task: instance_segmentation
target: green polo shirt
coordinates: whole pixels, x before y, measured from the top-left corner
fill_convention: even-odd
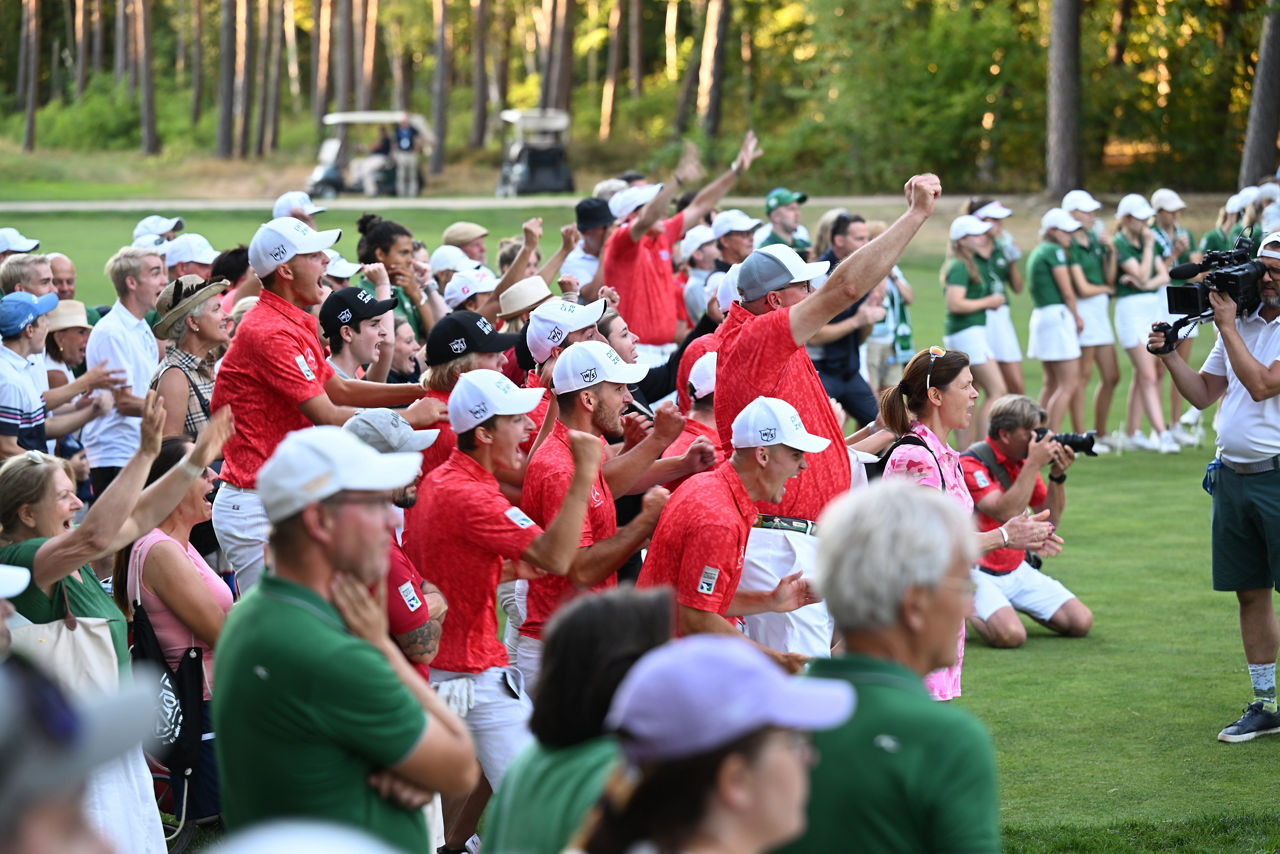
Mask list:
[[[1032,250],[1027,261],[1027,277],[1034,307],[1063,304],[1064,300],[1054,277],[1054,270],[1060,268],[1068,268],[1070,263],[1067,250],[1055,243],[1043,241]]]
[[[510,854],[559,854],[566,848],[592,806],[598,802],[610,773],[620,757],[619,748],[613,736],[602,736],[567,748],[549,749],[536,742],[531,743],[511,763],[490,803],[486,817],[484,843],[485,849]]]
[[[1199,249],[1202,253],[1210,251],[1226,251],[1232,249],[1232,244],[1227,235],[1220,227],[1216,227],[1204,235],[1201,240]]]
[[[775,244],[779,244],[788,246],[803,256],[811,246],[810,242],[801,238],[797,235],[793,235],[793,239],[789,242],[783,239],[771,230],[762,242],[761,247]]]
[[[421,810],[407,810],[382,799],[366,781],[370,773],[402,762],[426,734],[427,715],[374,646],[348,633],[337,610],[314,591],[268,573],[231,611],[219,639],[212,706],[224,815],[231,830],[278,818],[297,817],[323,819],[362,828],[400,851],[429,851],[430,836]]]
[[[1180,264],[1191,262],[1191,253],[1196,245],[1193,234],[1188,230],[1180,225],[1176,226],[1172,234],[1166,234],[1162,228],[1157,225],[1152,226],[1156,242],[1155,250],[1166,260],[1166,264],[1171,268]],[[1180,237],[1186,237],[1188,248],[1175,258],[1168,258],[1174,243]]]
[[[1120,280],[1124,273],[1123,264],[1130,259],[1135,259],[1141,267],[1143,248],[1140,244],[1136,246],[1130,242],[1123,232],[1117,231],[1113,239],[1113,244],[1117,254],[1117,263],[1118,267],[1116,287],[1116,298],[1122,298],[1149,292],[1131,287]],[[1150,278],[1154,271],[1154,264],[1155,250],[1153,246],[1151,263],[1143,273],[1143,278]]]
[[[1109,248],[1090,231],[1082,230],[1088,243],[1082,243],[1074,238],[1070,251],[1070,262],[1080,267],[1087,283],[1097,286],[1102,286],[1106,285],[1105,270],[1105,263]]]
[[[857,707],[853,716],[837,729],[813,734],[818,761],[811,774],[807,831],[800,840],[780,850],[789,854],[838,852],[996,852],[1000,849],[995,761],[990,738],[976,718],[956,705],[933,701],[919,676],[896,662],[855,654],[811,662],[809,675],[844,680],[857,688]]]
[[[972,281],[964,262],[958,258],[949,261],[944,280],[946,287],[958,286],[965,288],[965,297],[972,300],[981,299],[991,295],[990,284],[990,269],[989,260],[976,255],[973,259],[979,273],[978,281]],[[973,326],[985,326],[986,310],[980,310],[972,313],[958,314],[947,311],[944,322],[944,334],[951,335]]]
[[[986,263],[986,271],[985,275],[989,290],[991,295],[1002,294],[1008,296],[1012,291],[1007,286],[1011,279],[1010,269],[1013,263],[1006,256],[1004,247],[996,241],[993,245],[990,256]]]

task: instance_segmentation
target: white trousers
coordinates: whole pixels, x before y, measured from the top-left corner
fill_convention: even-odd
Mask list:
[[[807,534],[763,528],[751,528],[739,590],[772,591],[783,577],[800,570],[811,583],[815,583],[815,562],[817,538]],[[825,604],[820,602],[786,613],[765,613],[743,617],[744,633],[760,644],[782,652],[793,652],[816,658],[830,657],[834,626]]]

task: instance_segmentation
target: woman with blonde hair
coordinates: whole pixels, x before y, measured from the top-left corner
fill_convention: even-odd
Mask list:
[[[1003,375],[990,348],[987,336],[988,311],[1005,305],[1005,294],[993,292],[990,265],[994,248],[990,224],[972,215],[962,215],[953,221],[949,229],[950,249],[942,270],[946,312],[944,323],[944,345],[949,350],[966,352],[976,386],[984,392],[985,398],[978,412],[973,435],[985,435],[988,408],[992,401],[1006,393]],[[970,434],[965,430],[960,443],[967,445]]]
[[[1027,272],[1034,309],[1031,316],[1028,355],[1041,361],[1044,375],[1041,402],[1048,414],[1047,428],[1055,432],[1061,424],[1079,382],[1080,334],[1085,324],[1077,309],[1075,291],[1072,280],[1074,265],[1068,253],[1073,242],[1072,233],[1081,229],[1081,223],[1061,208],[1052,208],[1042,216],[1040,232],[1043,241],[1032,250],[1027,263]]]
[[[1085,190],[1072,190],[1063,197],[1062,206],[1082,227],[1072,232],[1070,272],[1076,296],[1076,307],[1085,324],[1079,336],[1081,353],[1079,377],[1070,405],[1073,427],[1078,433],[1088,430],[1085,419],[1085,395],[1094,363],[1098,365],[1099,383],[1093,399],[1096,436],[1094,448],[1097,453],[1109,453],[1112,441],[1108,436],[1108,415],[1119,379],[1114,333],[1110,324],[1109,307],[1115,286],[1116,259],[1113,247],[1102,238],[1096,213],[1102,205]]]
[[[1022,352],[1012,320],[1010,306],[1010,293],[1022,294],[1024,286],[1023,276],[1018,266],[1022,253],[1010,234],[1004,227],[1004,221],[1014,213],[996,199],[973,197],[966,202],[963,212],[976,217],[991,226],[992,247],[989,258],[989,273],[992,293],[1005,295],[1005,305],[988,310],[986,333],[991,354],[999,366],[1005,386],[1009,392],[1020,394],[1024,392],[1024,380],[1021,366]]]

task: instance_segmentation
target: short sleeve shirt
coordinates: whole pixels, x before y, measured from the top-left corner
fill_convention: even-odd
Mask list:
[[[428,447],[421,452],[423,463],[421,471],[419,487],[419,494],[422,495],[422,484],[430,473],[445,462],[457,445],[457,439],[447,418],[431,427],[440,431],[435,441]],[[428,389],[426,396],[436,399],[447,406],[450,394]]]
[[[1036,246],[1029,255],[1027,263],[1027,276],[1033,304],[1037,307],[1063,304],[1064,301],[1054,276],[1054,270],[1069,266],[1069,257],[1067,251],[1056,243],[1045,241]]]
[[[683,212],[665,221],[662,233],[655,234],[651,231],[642,236],[639,242],[633,240],[627,224],[620,225],[608,239],[603,253],[604,283],[617,290],[620,298],[618,310],[642,344],[663,345],[674,342],[677,316],[676,305],[683,302],[682,294],[675,282],[672,261],[673,246],[679,241],[683,232]]]
[[[959,259],[951,260],[947,268],[944,287],[965,287],[964,298],[972,300],[982,299],[992,294],[988,281],[989,273],[989,264],[987,260],[975,255],[973,259],[978,271],[978,279],[974,281],[963,261]],[[945,315],[944,324],[944,334],[953,335],[965,329],[986,324],[986,311],[982,310],[966,313],[954,313],[948,310]]]
[[[138,397],[145,397],[152,376],[159,361],[159,350],[150,326],[145,318],[137,318],[117,300],[109,313],[92,329],[87,342],[85,364],[92,367],[106,360],[108,368],[124,371],[129,390]],[[125,416],[115,408],[87,423],[81,436],[91,467],[123,467],[137,450],[140,440],[141,417]]]
[[[553,425],[549,434],[530,459],[525,474],[521,504],[535,522],[545,529],[560,511],[574,474],[574,465],[569,443],[569,430],[558,419]],[[520,635],[541,640],[545,623],[560,607],[581,594],[568,577],[549,575],[529,580],[526,617],[520,628]],[[578,548],[586,548],[617,534],[617,520],[613,497],[601,467],[592,485]],[[603,591],[617,586],[616,573],[593,586],[592,590]]]
[[[440,649],[432,667],[451,672],[476,673],[508,664],[505,646],[497,639],[496,592],[504,559],[516,560],[543,531],[523,510],[510,504],[502,495],[494,476],[456,447],[446,462],[431,473],[421,484],[418,502],[405,512],[404,551],[425,578],[437,586],[449,604],[449,614],[443,625]]]
[[[424,599],[422,587],[424,580],[403,549],[393,538],[389,549],[390,555],[389,570],[386,579],[387,608],[389,632],[393,636],[406,634],[416,630],[428,623],[431,617]],[[410,663],[424,679],[430,679],[430,669],[428,665],[412,661]]]
[[[1204,234],[1200,242],[1200,252],[1217,251],[1225,251],[1230,249],[1231,245],[1226,234],[1219,228],[1215,228]]]
[[[1120,271],[1117,275],[1116,290],[1117,299],[1140,294],[1147,292],[1132,287],[1120,280],[1125,262],[1131,259],[1137,261],[1140,267],[1143,255],[1143,249],[1141,245],[1136,246],[1121,232],[1117,232],[1112,240],[1117,256],[1117,261]],[[1146,270],[1141,271],[1143,277],[1149,277],[1153,274],[1155,253],[1153,249],[1153,260]]]
[[[720,341],[720,327],[713,333],[700,336],[686,346],[678,364],[676,380],[677,404],[679,410],[683,413],[689,413],[692,403],[688,390],[689,378],[693,366],[701,356],[711,352],[717,352]]]
[[[705,437],[711,442],[715,450],[715,465],[725,462],[726,456],[724,447],[719,441],[719,435],[717,430],[689,417],[682,432],[662,454],[662,458],[671,458],[678,457],[686,453],[690,446],[696,439]],[[665,484],[666,488],[673,491],[693,475],[687,475]]]
[[[1155,251],[1163,258],[1170,267],[1190,261],[1192,248],[1196,245],[1194,238],[1190,231],[1181,226],[1176,226],[1173,234],[1168,234],[1156,224],[1152,228],[1155,241]],[[1188,248],[1175,258],[1170,257],[1173,249],[1173,245],[1179,237],[1185,237]]]
[[[721,443],[729,454],[732,420],[757,396],[780,398],[795,407],[807,431],[832,441],[822,453],[805,455],[809,466],[789,483],[781,504],[762,501],[756,505],[760,513],[815,520],[827,503],[850,488],[851,469],[841,430],[824,387],[805,348],[794,343],[789,323],[790,307],[755,316],[735,302],[721,327],[717,364],[716,421]]]
[[[637,582],[637,588],[672,587],[678,603],[690,608],[724,615],[735,595],[742,572],[748,535],[757,515],[755,507],[731,462],[726,462],[709,471],[693,476],[673,494],[661,515]]]
[[[268,290],[263,290],[254,309],[245,315],[217,374],[210,406],[213,412],[230,405],[237,429],[224,446],[222,479],[240,488],[255,489],[257,472],[287,434],[313,425],[299,408],[299,404],[325,393],[325,383],[334,375],[315,332],[315,318]]]
[[[560,275],[572,275],[578,280],[580,285],[585,285],[593,280],[600,264],[599,258],[588,254],[580,242],[567,256],[561,266]]]
[[[1202,372],[1227,378],[1227,387],[1218,409],[1217,445],[1222,457],[1230,462],[1243,463],[1259,462],[1280,453],[1280,396],[1274,396],[1262,401],[1254,401],[1232,367],[1219,335],[1202,368]],[[1256,310],[1251,316],[1235,319],[1236,328],[1250,354],[1264,366],[1270,367],[1280,359],[1280,319],[1267,322]]]
[[[982,499],[991,494],[1000,495],[1004,491],[999,482],[994,479],[981,461],[975,457],[961,455],[960,459],[966,485],[974,503],[979,532],[986,532],[999,527],[1002,523],[978,510],[977,506]],[[1007,573],[1017,569],[1023,560],[1025,553],[1018,549],[1002,548],[981,556],[978,561],[981,566],[994,572]],[[987,439],[987,443],[994,453],[997,462],[1006,470],[1012,484],[1021,473],[1026,460],[1012,461]],[[1038,473],[1029,503],[1029,507],[1038,507],[1047,500],[1047,487]]]
[[[893,451],[885,466],[883,474],[884,480],[905,479],[930,488],[941,489],[955,500],[969,513],[973,508],[973,500],[966,486],[959,453],[946,444],[921,422],[915,421],[910,425],[910,432],[924,441],[926,446],[903,444]]]
[[[1107,246],[1091,232],[1082,229],[1080,233],[1085,235],[1087,243],[1083,244],[1078,240],[1073,240],[1070,252],[1070,262],[1080,267],[1086,281],[1090,284],[1097,286],[1102,286],[1106,284],[1105,275],[1105,261],[1107,253]]]
[[[44,401],[37,390],[33,380],[35,373],[44,373],[43,360],[38,367],[6,346],[0,345],[0,435],[15,436],[20,447],[26,450],[46,451],[45,425],[46,419],[46,409]]]

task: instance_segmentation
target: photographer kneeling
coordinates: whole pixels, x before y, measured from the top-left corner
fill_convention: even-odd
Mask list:
[[[1271,590],[1280,587],[1280,545],[1274,536],[1280,524],[1280,385],[1280,231],[1263,238],[1257,260],[1266,268],[1258,284],[1259,307],[1239,318],[1234,299],[1215,290],[1208,293],[1219,338],[1198,374],[1176,351],[1160,354],[1178,388],[1190,404],[1202,410],[1221,398],[1218,414],[1217,457],[1206,473],[1205,486],[1212,496],[1212,573],[1214,590],[1235,592],[1238,600],[1240,627],[1254,695],[1241,717],[1218,733],[1219,741],[1238,742],[1280,732],[1280,716],[1276,702],[1275,663],[1280,640]],[[1153,330],[1147,347],[1154,352],[1165,346],[1165,332]]]
[[[1047,413],[1034,401],[1022,395],[1004,395],[992,403],[987,439],[973,445],[960,456],[966,484],[973,498],[980,531],[994,530],[1029,507],[1035,512],[1050,509],[1049,522],[1058,525],[1065,505],[1065,472],[1075,459],[1075,452],[1047,433],[1036,433]],[[1039,557],[1005,547],[981,556],[973,577],[976,585],[974,613],[969,623],[991,647],[1016,648],[1026,641],[1026,629],[1016,613],[1021,611],[1055,632],[1071,637],[1084,637],[1092,627],[1092,612],[1062,584],[1039,570]],[[1048,487],[1041,478],[1040,469],[1050,464]]]

